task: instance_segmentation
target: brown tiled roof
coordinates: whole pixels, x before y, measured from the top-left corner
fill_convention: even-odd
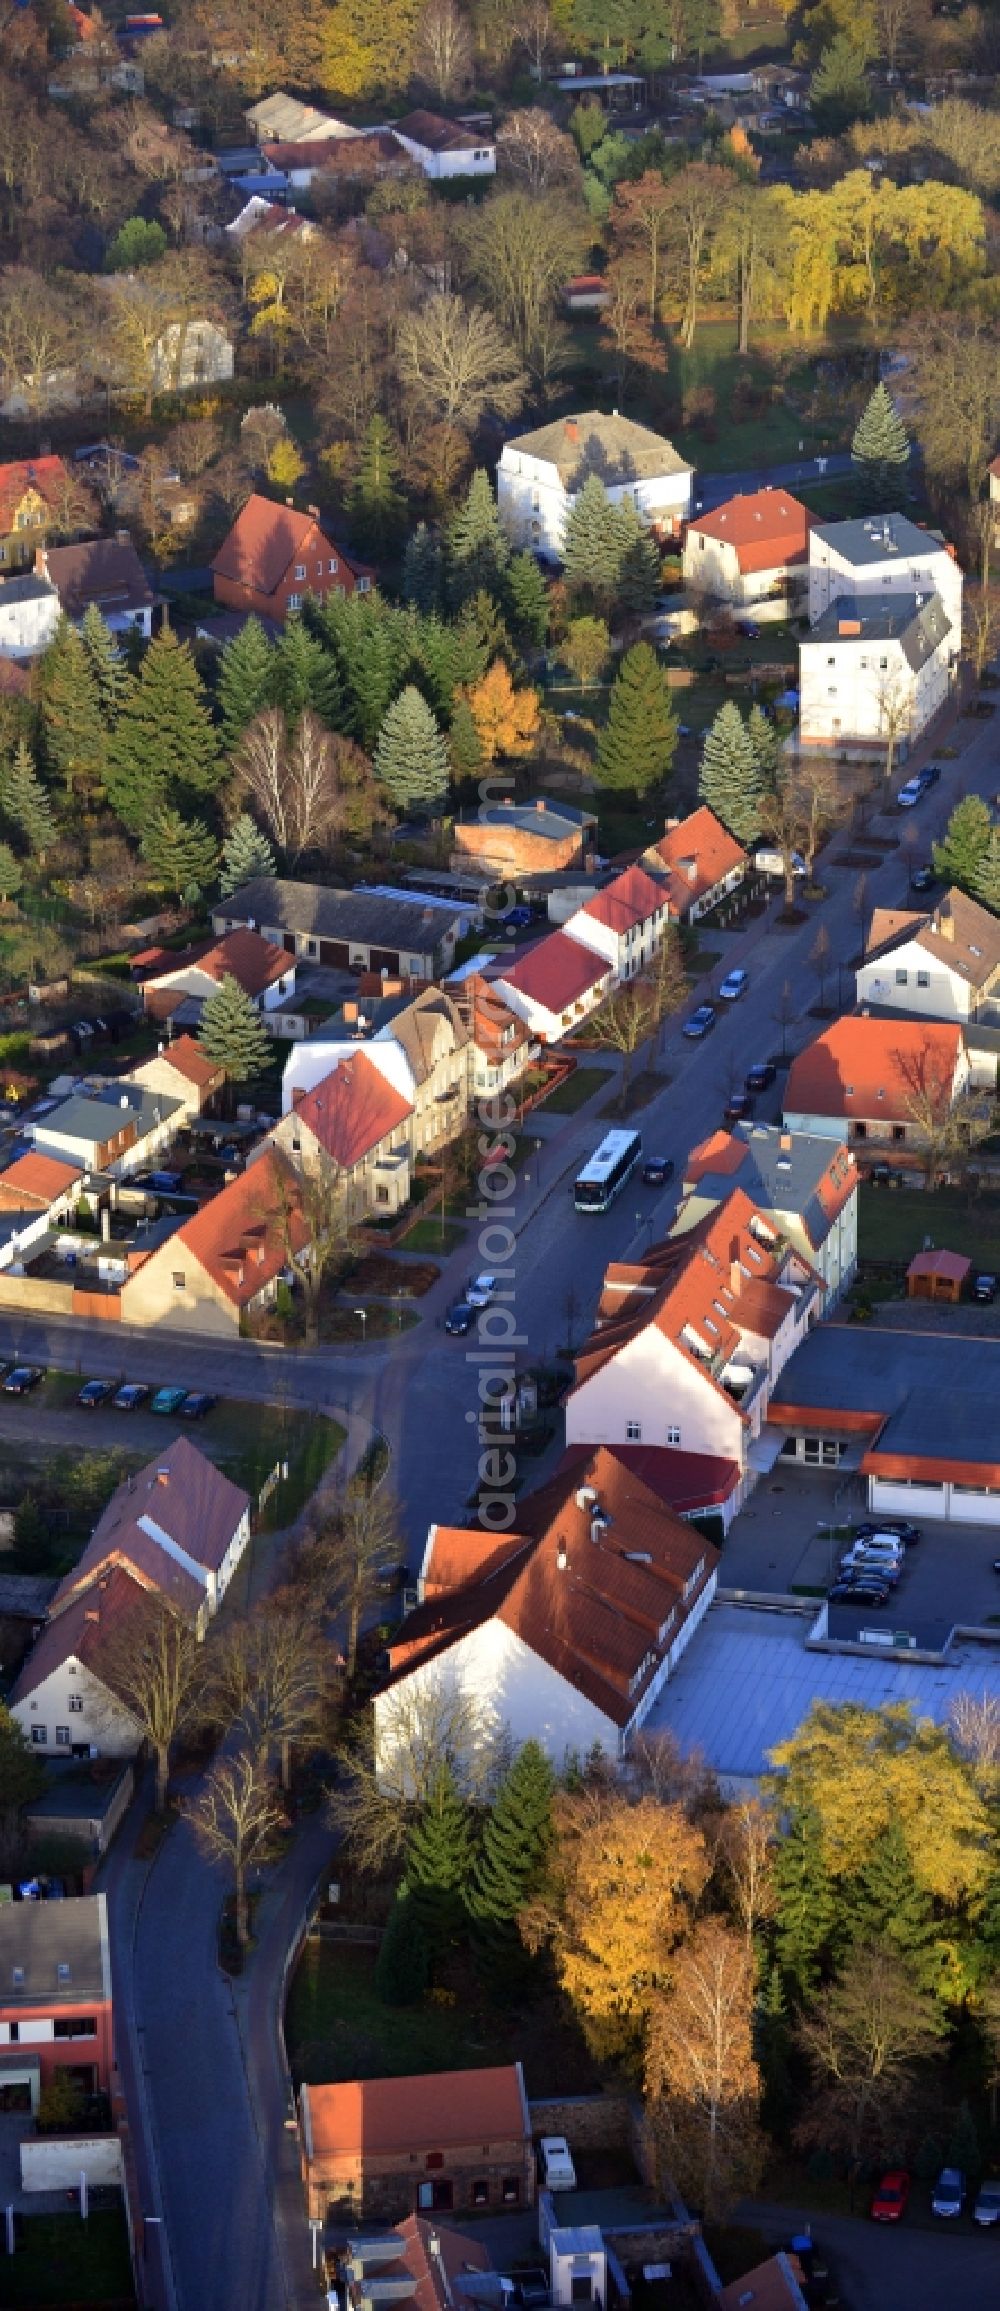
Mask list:
[[[132,1561],[138,1573],[150,1575],[168,1595],[178,1574],[183,1585],[173,1601],[185,1608],[201,1603],[205,1590],[157,1537],[157,1529],[175,1543],[193,1563],[216,1572],[249,1506],[249,1495],[225,1476],[190,1439],[181,1435],[135,1476],[127,1478],[111,1497],[75,1569],[63,1580],[53,1602],[53,1613],[59,1612],[65,1600],[92,1582],[102,1564],[118,1554]]]
[[[774,1284],[784,1255],[778,1231],[739,1187],[690,1229],[651,1247],[643,1262],[626,1265],[611,1263],[606,1271],[597,1327],[577,1356],[574,1393],[650,1325],[655,1325],[708,1384],[725,1394],[719,1375],[729,1360],[739,1353],[743,1331],[754,1330],[753,1316],[763,1313],[763,1304],[749,1300],[745,1316],[742,1297],[750,1286]],[[791,1296],[781,1287],[782,1300],[791,1305]]]
[[[593,920],[620,935],[645,922],[663,910],[667,902],[663,884],[655,882],[639,865],[633,865],[585,903],[581,911]]]
[[[45,1626],[23,1664],[10,1697],[15,1704],[36,1692],[48,1677],[71,1659],[77,1659],[106,1684],[110,1683],[108,1657],[114,1658],[133,1632],[138,1636],[150,1611],[148,1594],[123,1566],[110,1567],[101,1581],[77,1596]]]
[[[487,2273],[494,2268],[489,2251],[481,2241],[448,2225],[413,2214],[396,2227],[400,2242],[399,2266],[379,2264],[379,2276],[393,2276],[398,2269],[413,2278],[416,2311],[455,2311],[455,2306],[469,2301],[460,2290],[462,2275],[471,2272]]]
[[[925,913],[874,909],[866,945],[867,962],[912,940],[937,963],[974,988],[984,987],[1000,969],[1000,918],[956,887],[949,890],[934,909]]]
[[[80,1167],[39,1152],[30,1152],[20,1157],[0,1175],[0,1209],[18,1209],[27,1204],[49,1205],[82,1178]]]
[[[933,1097],[942,1096],[952,1085],[963,1042],[960,1027],[939,1022],[847,1016],[835,1022],[792,1062],[782,1103],[786,1115],[809,1115],[903,1122],[912,1121],[915,1089],[923,1088]]]
[[[814,519],[808,509],[782,488],[773,488],[736,496],[711,513],[699,515],[689,524],[690,531],[736,547],[739,570],[745,574],[807,561],[809,535]]]
[[[701,805],[675,827],[668,830],[646,855],[648,863],[654,866],[657,861],[666,869],[671,912],[682,915],[725,877],[747,863],[747,852],[707,805]]]
[[[609,975],[612,967],[608,959],[600,956],[560,930],[544,938],[519,961],[499,974],[501,987],[508,985],[557,1016]]]
[[[803,2267],[793,2253],[779,2252],[726,2286],[718,2298],[719,2311],[802,2311],[805,2303]]]
[[[203,1091],[224,1078],[224,1072],[208,1056],[204,1048],[194,1037],[185,1034],[173,1039],[162,1056],[165,1061],[183,1077]]]
[[[413,1115],[413,1106],[386,1078],[365,1052],[360,1051],[342,1059],[335,1069],[296,1103],[295,1114],[340,1169],[348,1174],[373,1149]]]
[[[939,1277],[959,1285],[963,1283],[971,1270],[972,1263],[968,1257],[940,1248],[921,1251],[912,1258],[907,1268],[907,1277]]]
[[[213,572],[229,581],[265,595],[274,595],[295,559],[306,557],[318,548],[326,557],[335,552],[351,572],[356,567],[338,544],[335,548],[314,516],[254,493],[239,513],[212,564]]]
[[[381,2077],[306,2088],[313,2152],[376,2160],[381,2156],[438,2148],[446,2150],[470,2144],[530,2137],[530,2125],[524,2107],[519,2064],[401,2077]]]
[[[124,610],[153,609],[157,598],[149,584],[134,546],[128,541],[100,538],[77,544],[48,548],[46,557],[47,573],[57,590],[63,610],[72,619],[80,618],[91,603],[103,612],[113,613]]]
[[[66,466],[59,456],[49,455],[30,460],[18,460],[0,464],[0,533],[5,534],[9,532],[18,508],[30,490],[35,490],[51,509],[57,507],[67,487],[68,477]]]
[[[427,110],[418,109],[393,124],[397,132],[431,152],[470,151],[493,145],[493,133],[479,133]]]
[[[289,1213],[288,1228],[294,1249],[299,1252],[309,1239],[309,1229],[301,1208],[301,1190],[294,1172],[271,1146],[240,1175],[230,1182],[175,1233],[170,1242],[171,1255],[183,1248],[190,1252],[231,1302],[240,1307],[247,1305],[280,1273],[288,1259],[285,1214]]]
[[[424,1565],[425,1601],[407,1620],[390,1652],[393,1678],[442,1653],[476,1627],[496,1618],[619,1727],[629,1723],[645,1686],[658,1669],[663,1645],[675,1637],[684,1603],[683,1588],[703,1559],[707,1578],[718,1554],[693,1527],[677,1518],[649,1463],[642,1474],[615,1447],[570,1447],[553,1479],[518,1503],[517,1530],[498,1544],[494,1535],[433,1528]],[[577,1506],[577,1491],[591,1486],[609,1523],[594,1534],[590,1508]],[[460,1574],[457,1586],[443,1586],[448,1574]]]
[[[161,1596],[180,1616],[195,1622],[205,1602],[205,1585],[166,1551],[163,1546],[136,1523],[122,1526],[115,1538],[100,1542],[91,1539],[71,1573],[60,1583],[50,1609],[53,1617],[62,1617],[63,1611],[102,1582],[114,1568],[126,1572],[138,1589]]]
[[[250,929],[240,927],[206,948],[197,947],[171,955],[166,970],[146,979],[146,984],[155,986],[195,966],[220,984],[227,975],[232,976],[248,996],[255,997],[293,970],[295,958],[282,948]]]

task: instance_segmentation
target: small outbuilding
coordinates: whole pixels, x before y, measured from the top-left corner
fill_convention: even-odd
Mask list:
[[[959,1302],[971,1270],[971,1261],[964,1256],[942,1249],[926,1249],[917,1254],[909,1264],[906,1277],[908,1298],[953,1304]]]

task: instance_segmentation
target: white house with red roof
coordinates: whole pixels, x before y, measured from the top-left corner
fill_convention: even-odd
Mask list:
[[[824,1135],[788,1131],[781,1125],[755,1123],[738,1124],[732,1132],[720,1128],[691,1150],[683,1166],[683,1196],[670,1233],[680,1236],[722,1205],[737,1187],[748,1195],[755,1208],[769,1218],[817,1272],[824,1286],[824,1312],[828,1314],[854,1276],[857,1263],[857,1212],[859,1175],[853,1152]]]
[[[646,873],[666,884],[668,919],[677,923],[694,922],[736,889],[748,871],[748,853],[706,804],[701,804],[683,820],[668,820],[663,836],[646,851],[641,864]]]
[[[362,1050],[351,1048],[321,1081],[302,1093],[274,1131],[269,1142],[306,1174],[319,1172],[325,1163],[334,1167],[352,1217],[389,1216],[403,1208],[410,1197],[414,1103],[389,1080],[376,1063],[372,1046]]]
[[[668,918],[668,903],[664,888],[638,865],[633,865],[585,902],[563,925],[565,933],[611,964],[618,980],[632,978],[647,969],[661,942]]]
[[[169,950],[159,950],[157,959],[136,957],[136,965],[143,970],[143,1002],[148,1015],[159,1020],[173,1020],[186,1026],[197,1025],[204,1003],[217,993],[225,977],[232,977],[262,1014],[276,1008],[295,992],[296,960],[286,950],[252,930],[242,927],[207,945],[172,955]]]
[[[809,537],[814,518],[805,506],[780,487],[735,496],[711,512],[697,515],[687,526],[683,559],[684,582],[736,608],[753,607],[757,615],[785,616],[794,598],[800,601],[808,591]]]
[[[544,938],[510,966],[503,966],[496,972],[496,982],[509,1008],[525,1021],[535,1038],[547,1044],[555,1043],[587,1017],[608,994],[617,978],[613,961],[561,929]]]
[[[606,1273],[595,1329],[577,1356],[575,1379],[566,1400],[566,1442],[669,1448],[734,1464],[738,1474],[726,1507],[735,1511],[759,1473],[754,1458],[775,1379],[823,1307],[823,1286],[817,1270],[740,1188],[679,1236],[669,1236],[639,1261],[611,1263]]]
[[[229,1183],[165,1241],[128,1277],[122,1296],[122,1320],[128,1324],[153,1325],[229,1339],[238,1336],[243,1318],[270,1304],[288,1265],[290,1245],[297,1255],[306,1251],[311,1237],[298,1176],[281,1152],[269,1142],[261,1157]]]
[[[783,1103],[784,1123],[791,1132],[811,1132],[848,1143],[856,1153],[922,1157],[929,1127],[935,1126],[970,1084],[970,1061],[959,1025],[931,1020],[847,1016],[831,1024],[793,1062],[786,1081]]]
[[[694,1526],[678,1517],[658,1481],[658,1463],[669,1463],[669,1454],[646,1454],[640,1471],[628,1451],[587,1445],[568,1448],[553,1479],[517,1503],[516,1528],[502,1535],[473,1528],[430,1527],[419,1579],[420,1602],[391,1644],[389,1684],[375,1699],[376,1761],[385,1774],[398,1756],[400,1728],[416,1697],[452,1690],[474,1703],[484,1741],[504,1727],[515,1742],[536,1739],[560,1768],[571,1750],[584,1754],[597,1745],[616,1758],[642,1723],[714,1594],[719,1552]]]

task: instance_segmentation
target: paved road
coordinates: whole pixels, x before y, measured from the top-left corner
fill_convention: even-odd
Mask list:
[[[805,455],[782,464],[723,475],[695,473],[694,502],[697,511],[711,511],[736,493],[748,494],[761,489],[782,487],[794,492],[808,483],[834,479],[851,472],[852,462],[849,452],[831,452],[822,457]]]
[[[859,2219],[821,2214],[810,2218],[806,2208],[765,2207],[754,2201],[738,2208],[738,2220],[759,2227],[767,2248],[783,2245],[808,2222],[819,2249],[828,2257],[844,2311],[943,2311],[943,2306],[961,2302],[962,2311],[995,2311],[1000,2297],[1000,2243],[992,2232],[976,2233],[970,2222],[957,2231],[949,2225],[920,2227],[909,2216],[897,2230]]]

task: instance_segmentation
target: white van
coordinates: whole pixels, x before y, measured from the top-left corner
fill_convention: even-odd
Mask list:
[[[577,2186],[575,2168],[566,2138],[561,2137],[548,2137],[540,2139],[539,2152],[542,2184],[550,2191],[575,2190]]]
[[[785,863],[781,851],[772,847],[762,846],[753,853],[753,866],[756,871],[767,876],[782,879],[785,874]],[[796,879],[804,878],[807,872],[805,861],[797,851],[792,856],[792,873]]]

